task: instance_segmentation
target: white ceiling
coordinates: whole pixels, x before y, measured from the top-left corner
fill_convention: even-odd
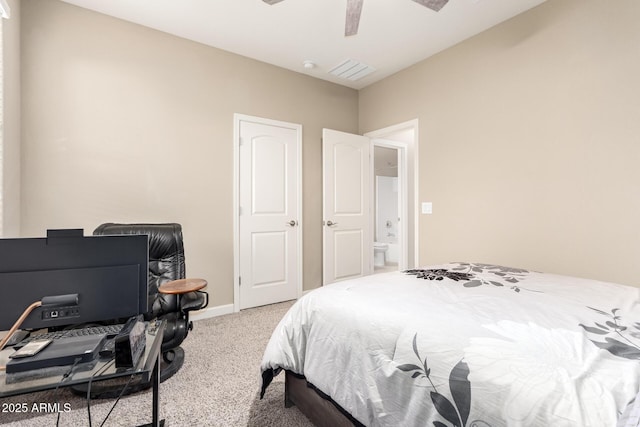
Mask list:
[[[286,0],[271,6],[259,0],[62,0],[69,3],[278,66],[357,89],[382,79],[533,7],[546,0],[451,0],[438,13],[410,0],[364,0],[358,35],[344,37],[346,0]],[[327,72],[347,59],[360,61],[376,69],[373,73],[357,81],[350,81],[332,76]],[[310,71],[302,67],[305,60],[313,61],[317,66]]]

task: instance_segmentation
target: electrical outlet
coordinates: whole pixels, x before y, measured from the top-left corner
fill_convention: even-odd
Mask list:
[[[432,214],[432,202],[422,202],[421,208],[422,214]]]

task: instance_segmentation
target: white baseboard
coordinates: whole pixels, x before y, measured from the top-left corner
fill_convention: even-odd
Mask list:
[[[189,316],[190,320],[196,321],[211,318],[228,314],[232,314],[234,311],[234,304],[228,304],[208,308],[190,313]]]
[[[189,315],[190,320],[196,321],[215,317],[234,313],[234,304],[229,304],[206,308],[202,310],[191,312],[190,311]],[[303,291],[303,296],[310,292],[315,289]]]

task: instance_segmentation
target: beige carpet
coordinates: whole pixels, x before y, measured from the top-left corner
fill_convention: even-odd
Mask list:
[[[238,313],[195,322],[194,327],[182,345],[187,356],[184,365],[178,373],[160,385],[160,414],[168,426],[218,426],[223,427],[244,426],[311,427],[311,422],[295,408],[284,408],[284,375],[279,375],[268,389],[264,399],[258,399],[261,380],[259,367],[266,344],[273,330],[292,303],[288,302],[243,311]],[[61,389],[54,395],[51,391],[0,399],[0,410],[9,408],[9,403],[27,403],[30,408],[34,403],[57,402],[70,404],[72,411],[61,413],[59,426],[78,426],[89,425],[85,399],[76,396],[67,390]],[[104,425],[109,426],[132,426],[151,422],[151,391],[122,398]],[[14,413],[0,412],[0,425],[37,427],[56,425],[57,414],[32,412],[24,413]],[[93,400],[91,404],[92,426],[99,426],[111,408],[114,400]]]

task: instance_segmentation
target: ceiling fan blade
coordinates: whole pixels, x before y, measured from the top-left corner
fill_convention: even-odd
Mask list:
[[[263,0],[263,2],[268,3],[266,4],[272,5],[280,2],[284,0]]]
[[[346,22],[345,25],[345,36],[351,36],[357,34],[363,2],[363,0],[347,0]]]
[[[445,5],[447,4],[448,0],[413,0],[413,1],[422,5],[428,8],[437,12],[438,11]]]

